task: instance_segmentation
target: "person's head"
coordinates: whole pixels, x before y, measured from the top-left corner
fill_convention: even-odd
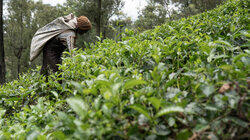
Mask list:
[[[92,27],[92,25],[88,18],[84,16],[81,16],[77,18],[77,33],[81,34],[85,33],[91,29]]]

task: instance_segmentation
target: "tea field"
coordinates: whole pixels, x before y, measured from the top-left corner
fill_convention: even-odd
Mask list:
[[[249,127],[250,121],[250,95],[249,91],[250,85],[250,57],[249,42],[250,38],[249,27],[249,0],[228,0],[227,2],[213,10],[190,17],[168,22],[163,25],[141,33],[131,30],[125,30],[120,41],[106,39],[87,46],[85,50],[75,50],[73,57],[66,53],[63,59],[63,63],[60,67],[62,72],[50,75],[47,82],[45,77],[39,75],[40,67],[20,75],[19,79],[6,84],[0,88],[0,139],[26,139],[31,140],[60,139],[130,139],[135,140],[144,139],[148,140],[165,139],[189,140],[202,139],[250,139],[250,133]],[[63,83],[59,84],[60,79]]]

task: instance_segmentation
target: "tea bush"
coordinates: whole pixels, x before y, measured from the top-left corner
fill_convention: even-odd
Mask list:
[[[149,140],[166,138],[173,139],[249,139],[249,121],[250,117],[249,108],[249,72],[250,68],[249,49],[248,0],[229,0],[223,5],[211,11],[187,18],[169,22],[152,30],[138,34],[131,30],[126,30],[122,35],[122,40],[118,42],[108,39],[89,45],[86,50],[75,50],[73,57],[68,57],[70,53],[65,53],[63,63],[60,67],[61,73],[50,75],[47,83],[44,77],[39,75],[40,67],[20,76],[19,80],[8,83],[0,88],[1,103],[0,115],[1,119],[0,124],[1,128],[0,133],[1,139],[36,139],[40,140],[47,139],[145,139]],[[59,84],[57,80],[62,80],[64,84]]]

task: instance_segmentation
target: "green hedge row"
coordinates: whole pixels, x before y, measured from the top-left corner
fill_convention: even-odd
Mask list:
[[[0,88],[0,139],[36,139],[40,140],[47,139],[145,139],[149,140],[166,138],[183,140],[188,139],[242,139],[249,138],[249,80],[250,61],[249,54],[249,27],[248,0],[229,0],[223,5],[211,11],[187,18],[169,22],[163,25],[139,34],[131,30],[126,30],[122,35],[122,40],[118,42],[108,39],[89,45],[85,51],[75,50],[75,56],[70,58],[67,52],[60,67],[62,72],[50,76],[47,83],[45,78],[39,75],[39,68],[22,75],[19,80],[8,83]],[[57,80],[62,80],[64,84],[59,84]]]

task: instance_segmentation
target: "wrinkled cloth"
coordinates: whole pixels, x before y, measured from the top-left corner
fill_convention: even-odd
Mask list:
[[[50,23],[39,29],[35,34],[31,42],[30,55],[30,61],[32,61],[37,58],[42,51],[44,46],[49,40],[58,35],[68,30],[76,30],[77,26],[77,18],[72,14],[67,15],[69,16],[60,17],[56,19]],[[69,49],[71,49],[70,47]]]
[[[48,78],[47,76],[50,75],[50,71],[54,73],[59,71],[59,67],[58,64],[62,64],[62,58],[61,58],[64,51],[67,47],[59,40],[59,38],[54,37],[45,44],[43,48],[43,64],[41,69],[40,74],[46,76],[46,82],[47,80],[48,82]],[[60,83],[62,83],[62,80],[57,81]]]
[[[48,75],[50,69],[53,72],[57,72],[59,66],[56,64],[62,64],[62,54],[67,47],[57,38],[53,38],[46,43],[43,48],[43,64],[41,70],[41,74]]]
[[[66,45],[71,53],[72,48],[73,49],[74,49],[75,43],[76,34],[75,31],[71,30],[66,30],[66,31],[62,33],[55,37],[62,42],[65,47]]]

